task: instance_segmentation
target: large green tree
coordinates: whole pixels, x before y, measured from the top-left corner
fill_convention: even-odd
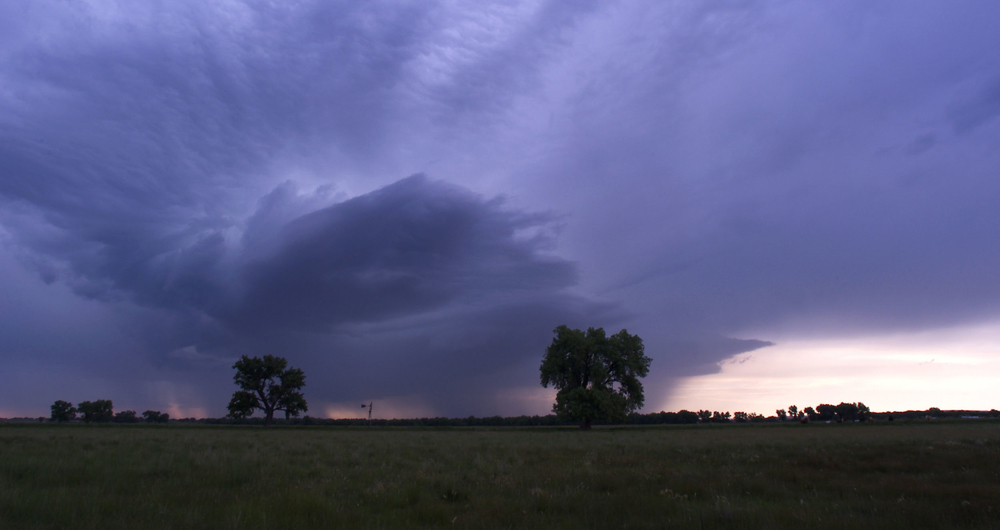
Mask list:
[[[608,338],[603,328],[590,328],[585,332],[562,325],[554,329],[555,337],[547,349],[541,365],[541,384],[545,387],[551,385],[558,390],[553,410],[561,419],[580,422],[581,429],[589,429],[593,421],[624,421],[627,414],[640,408],[644,403],[643,388],[639,378],[647,375],[651,359],[645,356],[642,339],[636,335],[631,335],[624,329]]]
[[[265,413],[265,426],[271,426],[275,411],[284,411],[286,419],[308,410],[306,402],[300,390],[305,384],[305,377],[303,371],[297,368],[287,368],[287,359],[270,355],[266,355],[262,358],[243,355],[232,367],[236,370],[234,381],[241,388],[234,393],[228,407],[230,418],[245,418],[251,416],[256,409]]]

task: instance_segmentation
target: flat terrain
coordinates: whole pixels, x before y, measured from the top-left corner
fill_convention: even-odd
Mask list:
[[[189,426],[0,424],[0,528],[134,529],[139,528],[626,528],[1000,528],[1000,422],[976,420],[960,422],[902,422],[874,424],[758,424],[597,428],[589,432],[559,428],[282,428]]]

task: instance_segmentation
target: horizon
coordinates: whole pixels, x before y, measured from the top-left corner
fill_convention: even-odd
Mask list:
[[[698,409],[681,409],[669,411],[665,410],[633,413],[641,416],[667,414],[696,413],[703,411],[712,413],[717,412],[732,415],[736,413],[757,414],[759,419],[751,419],[746,422],[766,421],[771,422],[796,422],[800,420],[789,418],[781,419],[776,413],[777,409],[770,415],[749,411],[726,409],[720,410]],[[491,416],[478,416],[454,417],[440,416],[426,417],[372,417],[371,421],[415,421],[432,419],[463,420],[471,418],[479,420],[497,418],[539,418],[550,417],[555,418],[556,414],[551,411],[545,415]],[[997,413],[998,409],[942,409],[938,407],[930,407],[926,409],[887,410],[871,410],[865,414],[880,415],[930,413],[948,414],[962,412],[987,413]],[[307,413],[287,419],[275,417],[275,422],[300,421],[309,418],[313,420],[352,421],[368,421],[367,416],[319,417]],[[179,421],[226,420],[241,423],[263,422],[264,418],[260,416],[253,416],[242,419],[234,419],[227,416],[215,417],[170,417],[169,421]],[[18,416],[12,417],[0,416],[0,421],[43,422],[51,421],[49,416]],[[850,404],[864,404],[859,402],[843,402],[837,403],[819,403],[815,406],[806,406],[801,409],[825,405]],[[86,423],[78,417],[62,423]],[[576,421],[567,419],[560,422],[565,425],[577,425]],[[989,419],[985,418],[963,416],[959,419]],[[136,421],[124,423],[149,423],[141,418]],[[726,422],[739,423],[737,419],[730,417]],[[598,424],[615,425],[617,422],[599,422]],[[814,420],[833,424],[836,421],[824,420]],[[110,421],[100,423],[118,423],[115,419]]]
[[[237,0],[211,5],[185,0],[157,6],[45,1],[0,6],[0,317],[0,417],[44,417],[53,402],[111,399],[122,410],[161,410],[175,417],[221,417],[234,390],[232,365],[240,355],[278,355],[305,372],[309,415],[327,418],[375,401],[375,414],[434,417],[546,415],[556,392],[539,384],[539,365],[556,327],[626,329],[642,338],[651,363],[642,413],[704,407],[769,415],[792,404],[861,401],[874,410],[995,410],[1000,379],[1000,53],[1000,3],[924,2],[810,4],[489,2],[465,6],[434,2],[362,5],[313,1],[275,6]]]

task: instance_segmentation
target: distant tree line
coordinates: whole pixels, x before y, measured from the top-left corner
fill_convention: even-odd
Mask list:
[[[821,405],[800,410],[794,406],[785,411],[784,419],[778,414],[766,417],[759,414],[738,412],[734,413],[702,410],[696,411],[658,412],[643,414],[634,412],[627,415],[622,423],[630,425],[683,424],[691,425],[705,423],[743,423],[797,421],[803,416],[814,421],[836,421],[836,405],[833,416],[824,416],[816,411],[821,410],[829,414],[829,408]],[[370,425],[384,427],[496,427],[565,426],[579,425],[577,421],[561,419],[555,414],[544,415],[503,417],[499,416],[453,418],[443,417],[396,419],[373,419]],[[930,418],[1000,418],[1000,411],[952,410],[942,410],[935,408],[919,411],[887,412],[869,412],[866,406],[865,419],[869,417],[883,421],[891,417],[897,420],[910,420]],[[368,426],[368,420],[361,418],[329,419],[305,416],[298,418],[280,419],[275,417],[272,422],[277,425],[352,426]],[[226,417],[222,418],[180,418],[172,421],[187,423],[227,425],[263,425],[265,421],[263,417],[236,418]],[[138,418],[132,410],[113,414],[111,422],[132,423],[142,421],[149,423],[165,423],[170,419],[168,414],[155,411],[146,411]],[[849,417],[850,407],[842,407],[845,417]],[[66,416],[62,421],[70,421],[76,418],[75,410],[73,416]],[[609,425],[614,423],[597,421],[594,425]],[[74,408],[71,403],[63,402],[63,407]],[[53,417],[50,421],[61,421]]]
[[[112,400],[83,401],[74,407],[72,403],[62,400],[56,400],[50,408],[51,412],[50,421],[62,423],[76,420],[78,415],[81,420],[86,423],[136,423],[143,421],[150,423],[167,423],[169,419],[169,414],[151,410],[144,411],[140,419],[136,412],[132,410],[127,410],[114,413]]]
[[[748,423],[767,422],[771,423],[796,421],[810,409],[816,421],[825,421],[817,411],[821,406],[806,408],[801,415],[796,407],[794,415],[785,410],[785,420],[781,420],[779,415],[765,416],[756,413],[681,410],[677,412],[631,413],[621,422],[594,421],[594,425],[624,424],[628,425],[685,424],[690,425],[706,423]],[[575,419],[562,419],[554,414],[544,415],[503,417],[499,416],[454,418],[442,417],[394,419],[373,419],[370,424],[374,427],[520,427],[543,426],[579,426]],[[929,416],[943,418],[977,417],[986,418],[1000,418],[1000,411],[939,411],[931,409],[924,411],[865,413],[865,419],[871,417],[883,420],[892,415],[897,419],[923,419]],[[299,418],[281,419],[275,418],[272,424],[295,426],[368,426],[368,420],[361,418],[330,419],[307,416]],[[232,425],[264,425],[264,418],[184,418],[176,421],[205,424]],[[851,407],[842,407],[846,416]],[[937,417],[927,413],[937,411]],[[836,421],[835,414],[829,421]],[[828,411],[827,407],[822,407],[823,411]]]

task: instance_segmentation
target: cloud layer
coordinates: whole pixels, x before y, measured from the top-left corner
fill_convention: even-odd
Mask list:
[[[660,402],[679,377],[715,371],[723,358],[767,346],[775,335],[847,337],[988,321],[998,317],[1000,249],[1000,65],[996,7],[983,4],[885,4],[601,3],[408,4],[193,2],[131,6],[97,3],[38,2],[0,6],[0,262],[3,266],[0,336],[0,410],[35,410],[55,399],[90,400],[102,392],[134,406],[221,413],[229,387],[229,365],[238,354],[278,353],[307,370],[310,397],[317,405],[392,398],[441,414],[545,412],[536,400],[510,405],[537,385],[537,363],[555,325],[626,327],[644,337],[653,360],[649,403]]]

